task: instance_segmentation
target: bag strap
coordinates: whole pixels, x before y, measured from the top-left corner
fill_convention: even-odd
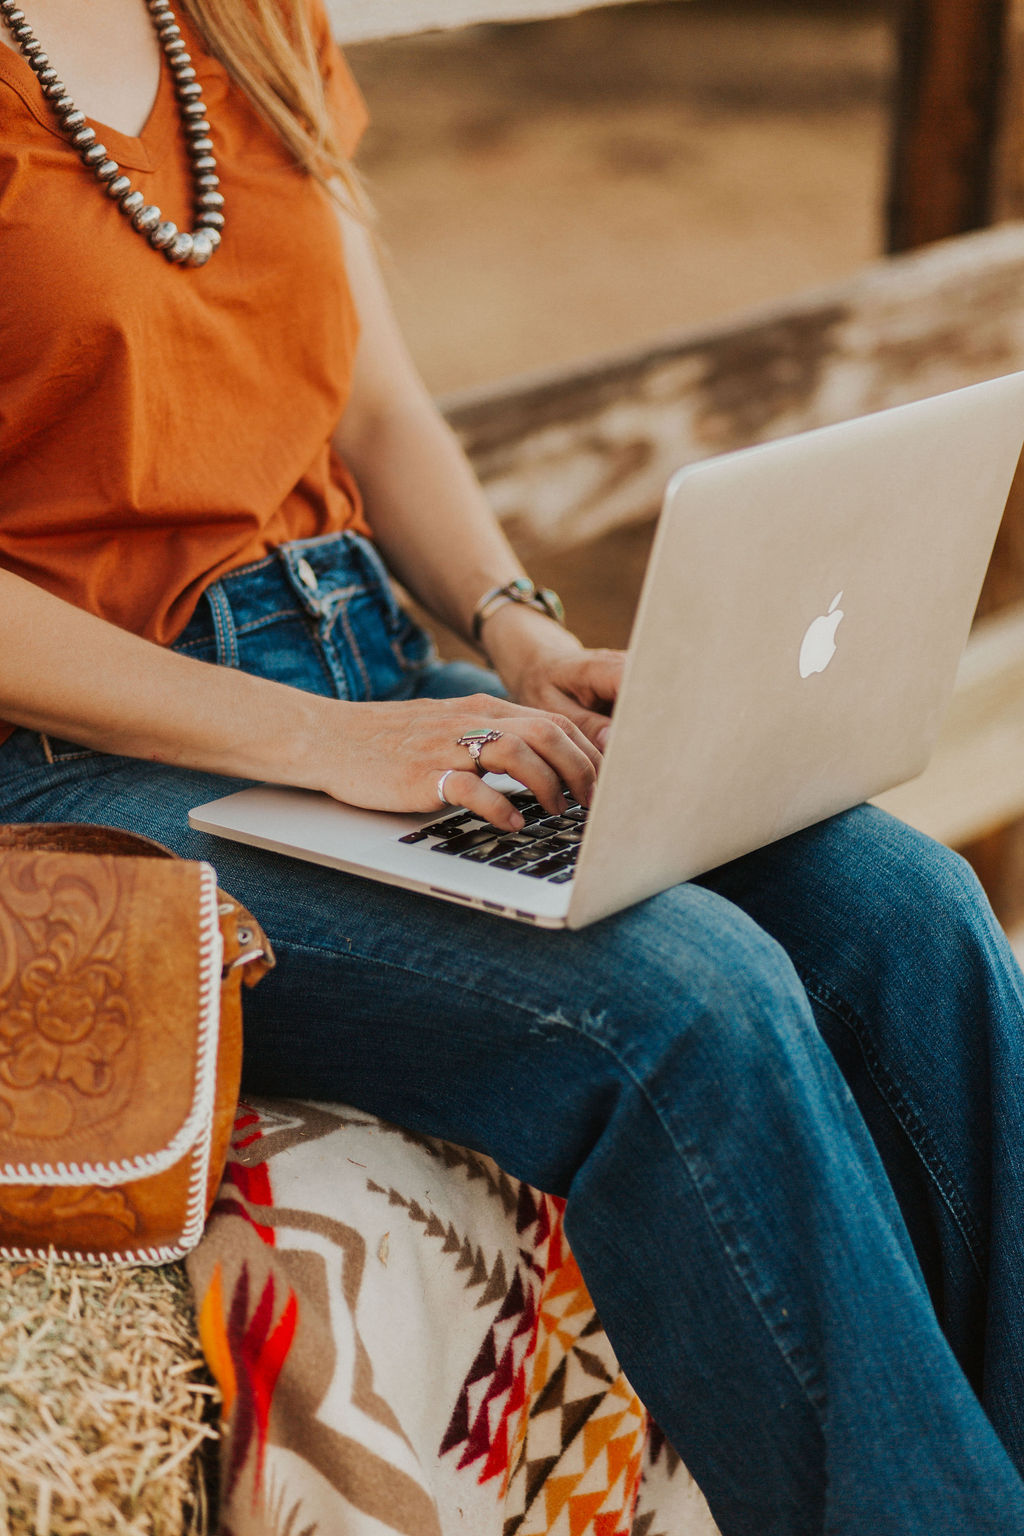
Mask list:
[[[171,850],[152,839],[118,828],[92,824],[30,823],[0,825],[0,849],[16,849],[20,851],[43,851],[165,858],[178,858]]]

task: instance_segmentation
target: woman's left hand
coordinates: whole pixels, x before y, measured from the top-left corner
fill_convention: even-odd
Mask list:
[[[609,719],[619,689],[626,653],[609,650],[583,650],[576,654],[536,659],[520,678],[514,696],[518,702],[531,707],[565,715],[573,721],[600,750],[604,750],[610,728]]]
[[[526,619],[529,610],[510,615],[501,635],[501,646],[494,645],[493,660],[511,697],[523,705],[567,716],[602,751],[609,731],[609,721],[620,686],[626,653],[608,649],[585,649],[575,637],[554,627],[549,620],[541,619],[531,626]],[[496,615],[493,627],[496,632],[500,615]],[[513,625],[518,631],[513,642]]]

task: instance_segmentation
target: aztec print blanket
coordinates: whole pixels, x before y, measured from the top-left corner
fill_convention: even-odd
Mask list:
[[[204,1238],[189,1261],[205,1353],[223,1394],[220,1536],[701,1536],[716,1530],[699,1491],[622,1376],[563,1235],[560,1202],[506,1176],[487,1157],[409,1133],[342,1107],[278,1100],[240,1105],[230,1162]]]

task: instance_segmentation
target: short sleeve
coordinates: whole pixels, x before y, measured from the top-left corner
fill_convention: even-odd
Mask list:
[[[320,59],[327,103],[338,137],[340,147],[347,158],[352,158],[368,123],[369,116],[366,104],[338,44],[335,40],[328,16],[322,0],[312,0],[311,17],[314,35]]]

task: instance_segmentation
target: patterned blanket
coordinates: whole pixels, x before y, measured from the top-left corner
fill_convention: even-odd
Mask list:
[[[715,1536],[715,1528],[697,1488],[622,1376],[564,1237],[560,1202],[510,1178],[484,1156],[417,1136],[346,1108],[285,1101],[241,1105],[230,1163],[203,1242],[189,1261],[204,1350],[224,1395],[220,1517],[223,1536]]]

